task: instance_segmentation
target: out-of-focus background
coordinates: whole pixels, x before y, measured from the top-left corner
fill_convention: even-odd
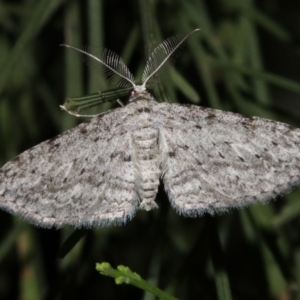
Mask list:
[[[1,0],[0,8],[0,166],[23,151],[74,126],[82,121],[60,110],[59,105],[63,103],[66,96],[81,96],[110,88],[102,74],[86,66],[77,54],[59,45],[106,47],[118,53],[137,77],[141,74],[149,51],[167,37],[181,33],[187,33],[196,28],[202,29],[188,40],[176,67],[163,82],[167,87],[166,98],[157,100],[189,103],[273,119],[300,127],[300,2],[291,0],[269,0],[261,1],[239,0],[106,1],[96,0],[77,1],[57,0]],[[171,208],[162,187],[156,200],[161,209],[151,212],[138,212],[135,218],[123,227],[97,228],[75,232],[73,228],[58,230],[40,229],[0,210],[0,299],[22,299],[26,300],[53,299],[155,299],[131,285],[116,285],[113,279],[99,275],[95,269],[95,262],[108,262],[115,267],[121,264],[129,267],[148,281],[181,299],[300,299],[300,188],[266,205],[255,205],[220,216],[189,219],[177,215]],[[74,247],[64,243],[71,236],[73,240],[82,237]],[[117,107],[117,104],[103,104],[97,111]]]

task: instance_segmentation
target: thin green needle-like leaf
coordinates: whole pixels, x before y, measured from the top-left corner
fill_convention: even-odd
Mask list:
[[[243,74],[252,76],[265,81],[272,84],[285,88],[297,93],[300,93],[300,84],[297,83],[293,81],[273,74],[262,71],[251,69],[246,67],[228,63],[217,60],[213,58],[207,58],[207,62],[212,65],[212,66],[221,68],[225,70],[226,71],[235,71]]]
[[[84,79],[83,66],[82,62],[80,58],[77,54],[72,51],[63,51],[63,49],[59,48],[64,56],[65,64],[64,72],[65,78],[65,91],[66,95],[73,94],[78,95],[82,95],[84,92]],[[69,4],[68,10],[66,10],[64,21],[65,31],[64,42],[73,45],[81,45],[83,38],[82,25],[82,21],[80,18],[80,4],[78,1],[74,1]],[[59,118],[61,126],[60,130],[64,130],[68,129],[72,127],[76,124],[77,120],[69,115],[67,114],[62,114]],[[59,110],[56,105],[55,110],[58,114]]]
[[[273,34],[276,37],[282,41],[291,41],[291,34],[279,24],[274,20],[273,20],[265,14],[261,12],[257,9],[254,7],[247,4],[242,1],[238,0],[235,0],[231,1],[233,6],[238,9],[241,13],[249,18],[253,21],[260,25],[266,30]]]
[[[64,104],[63,103],[63,108],[67,111],[78,113],[83,109],[92,108],[99,105],[100,104],[110,102],[115,102],[118,98],[123,97],[128,95],[130,90],[133,89],[130,87],[128,88],[124,88],[114,89],[102,92],[95,93],[90,95],[78,97],[67,97]]]
[[[88,230],[86,229],[79,229],[81,230],[76,230],[65,240],[60,249],[59,252],[58,256],[62,259],[66,256],[81,239],[87,234]]]
[[[103,1],[93,0],[87,0],[89,12],[89,17],[87,21],[89,26],[88,35],[88,44],[99,49],[104,49],[104,43],[103,45],[104,38],[103,17]],[[92,93],[99,89],[99,85],[102,88],[106,88],[106,83],[103,71],[102,74],[98,74],[91,69],[93,68],[89,68],[88,93]],[[101,66],[99,66],[100,70],[101,70]],[[104,72],[104,67],[102,69]]]
[[[209,241],[210,239],[210,253],[212,261],[214,267],[215,279],[218,297],[219,300],[232,300],[231,292],[230,287],[228,276],[225,267],[223,257],[223,253],[221,244],[217,230],[213,219],[208,219],[210,234]]]
[[[281,227],[288,223],[297,218],[299,218],[300,212],[300,206],[299,195],[295,193],[292,193],[292,195],[290,195],[290,199],[291,197],[293,201],[291,202],[283,208],[283,210],[273,218],[273,223],[275,227]]]
[[[19,58],[22,54],[24,49],[27,45],[42,28],[46,21],[63,2],[62,0],[46,1],[48,0],[43,0],[35,2],[37,3],[33,10],[33,12],[28,24],[21,36],[19,38],[6,61],[6,63],[2,66],[0,74],[0,95],[2,94],[4,87],[13,71],[16,64]]]
[[[171,77],[178,89],[191,101],[195,103],[199,103],[200,101],[200,97],[196,90],[191,86],[181,74],[174,69],[170,72],[171,76]]]
[[[0,253],[0,263],[4,260],[5,256],[10,252],[15,243],[17,238],[20,233],[24,228],[24,225],[20,222],[16,222],[16,224],[14,227],[1,242]]]
[[[208,65],[205,58],[205,51],[202,45],[194,39],[191,39],[187,42],[190,44],[193,57],[196,62],[196,66],[198,70],[199,74],[199,77],[201,77],[203,81],[203,83],[206,89],[210,103],[211,103],[211,107],[216,108],[220,108],[221,106],[220,101],[214,81],[211,73],[208,69]],[[182,24],[187,31],[188,29],[185,23],[184,25],[184,20],[182,20]]]

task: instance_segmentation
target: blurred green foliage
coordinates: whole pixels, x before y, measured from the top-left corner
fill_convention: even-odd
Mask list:
[[[139,76],[149,53],[164,38],[201,27],[201,31],[188,40],[187,45],[171,76],[164,80],[167,90],[160,86],[162,100],[186,103],[201,101],[201,105],[282,121],[300,127],[300,99],[299,2],[290,0],[251,1],[247,0],[141,0],[137,1],[65,0],[2,0],[0,7],[0,165],[27,149],[81,122],[59,109],[66,96],[77,97],[109,88],[102,73],[97,73],[83,64],[80,58],[73,52],[58,46],[63,43],[75,46],[90,45],[101,48],[106,47],[120,54],[134,74]],[[171,208],[162,189],[157,198],[160,209],[153,212],[138,212],[136,217],[125,226],[75,231],[71,228],[60,230],[39,229],[4,212],[0,211],[0,299],[154,299],[152,295],[128,285],[116,285],[111,279],[100,275],[93,269],[96,262],[108,261],[112,266],[123,265],[128,266],[152,284],[180,299],[300,299],[300,188],[274,202],[264,205],[257,205],[221,216],[189,219],[178,216]],[[113,103],[100,106],[99,111],[111,108]]]

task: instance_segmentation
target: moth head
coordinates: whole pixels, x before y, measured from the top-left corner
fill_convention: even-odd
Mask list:
[[[135,85],[133,91],[137,93],[140,93],[146,91],[146,87],[143,85]]]
[[[134,88],[134,89],[131,90],[129,100],[128,98],[128,103],[136,102],[140,100],[154,100],[153,96],[150,93],[144,86],[140,85],[136,85]]]

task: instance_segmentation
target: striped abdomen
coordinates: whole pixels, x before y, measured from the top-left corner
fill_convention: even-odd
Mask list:
[[[133,150],[135,158],[136,172],[136,187],[141,201],[140,206],[141,209],[150,210],[158,207],[154,200],[156,196],[158,188],[159,182],[160,171],[159,164],[160,166],[159,153],[158,142],[159,130],[154,128],[148,127],[144,127],[146,128],[141,128],[132,134]]]

